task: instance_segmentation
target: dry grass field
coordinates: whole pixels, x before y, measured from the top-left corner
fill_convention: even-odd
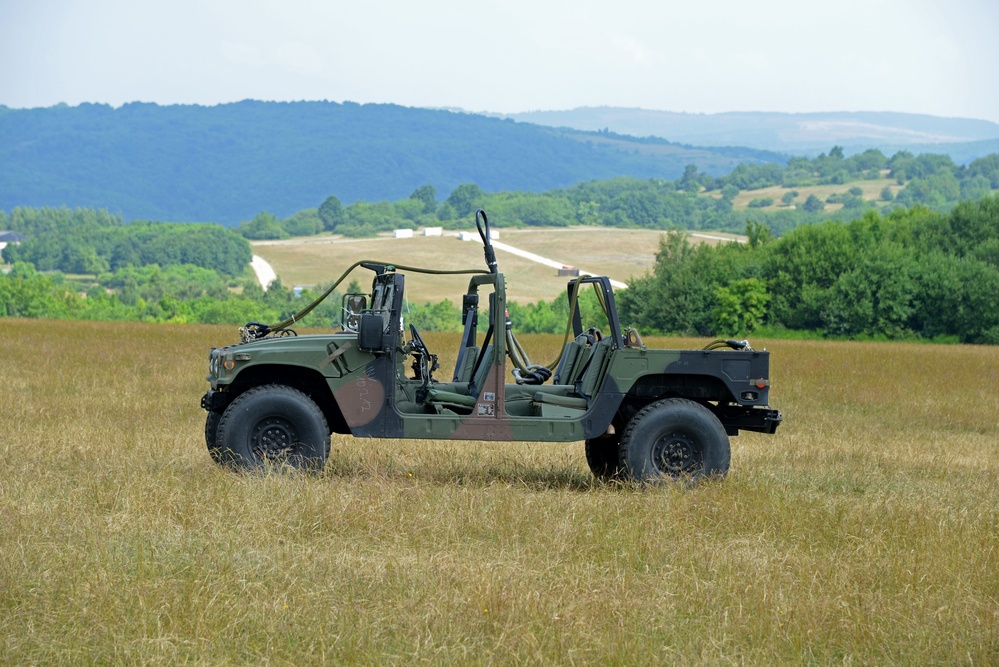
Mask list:
[[[204,447],[200,409],[208,347],[235,341],[235,328],[0,319],[0,433],[0,664],[599,664],[986,665],[999,663],[999,347],[764,341],[773,353],[773,402],[787,417],[777,436],[747,434],[733,439],[732,470],[726,479],[690,488],[595,484],[586,468],[582,444],[367,441],[335,436],[328,468],[320,476],[232,474],[214,467]],[[559,344],[556,337],[522,337],[532,356],[548,359]],[[430,348],[443,354],[455,337],[427,335]],[[646,340],[649,344],[694,345],[704,341]]]
[[[382,235],[376,238],[357,239],[323,236],[253,243],[253,252],[267,260],[285,285],[311,285],[333,281],[351,264],[363,258],[433,269],[485,269],[482,245],[476,242],[463,242],[452,236],[397,239]],[[526,251],[625,282],[651,271],[662,232],[657,230],[619,230],[579,227],[529,230],[500,229],[500,241]],[[507,297],[520,304],[552,299],[564,293],[567,279],[558,277],[554,269],[497,249],[497,260],[507,280]],[[408,297],[418,303],[441,301],[446,298],[457,304],[468,285],[468,277],[454,276],[410,275],[407,290]],[[356,276],[363,285],[370,281],[370,272],[356,268]],[[692,243],[718,243],[716,239],[692,237]],[[736,235],[711,232],[711,236],[738,239]]]

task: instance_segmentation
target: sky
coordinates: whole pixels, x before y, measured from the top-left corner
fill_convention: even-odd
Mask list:
[[[0,0],[0,104],[19,109],[88,102],[118,106],[132,101],[211,105],[248,99],[346,101],[504,113],[609,106],[703,113],[734,111],[892,111],[999,121],[999,3],[995,0],[686,0],[463,0]]]

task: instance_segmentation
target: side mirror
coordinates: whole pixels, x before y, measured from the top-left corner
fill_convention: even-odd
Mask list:
[[[342,308],[342,314],[343,318],[341,323],[342,327],[345,331],[357,331],[359,326],[361,313],[367,308],[367,296],[359,294],[348,294],[344,296],[344,304]]]

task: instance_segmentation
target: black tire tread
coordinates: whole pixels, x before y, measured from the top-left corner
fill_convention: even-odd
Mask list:
[[[633,480],[650,482],[669,478],[668,474],[639,463],[651,461],[650,451],[655,441],[654,435],[658,429],[682,430],[696,436],[701,445],[702,466],[690,476],[694,480],[706,476],[724,476],[730,467],[730,449],[728,437],[723,426],[715,414],[702,404],[684,398],[669,398],[650,403],[637,412],[629,421],[621,436],[619,465],[623,475]]]
[[[619,450],[620,446],[620,437],[616,435],[586,439],[585,444],[585,454],[588,466],[595,477],[602,481],[610,481],[620,477],[621,469],[619,464],[620,456]]]
[[[303,392],[290,386],[279,384],[267,384],[251,388],[236,397],[222,414],[217,428],[216,447],[221,464],[238,469],[249,469],[262,466],[261,462],[251,460],[247,453],[243,452],[239,442],[226,442],[236,421],[244,417],[245,405],[254,403],[260,395],[268,396],[271,402],[285,401],[289,400],[305,411],[325,435],[323,443],[319,443],[319,451],[313,456],[303,458],[297,465],[317,473],[323,466],[330,450],[330,431],[323,412],[310,397]]]
[[[205,426],[205,438],[208,451],[213,461],[217,464],[223,464],[224,460],[217,443],[218,429],[221,419],[222,413],[215,411],[208,411]]]

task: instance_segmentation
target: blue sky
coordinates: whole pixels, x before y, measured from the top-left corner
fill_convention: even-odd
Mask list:
[[[833,2],[790,0],[713,0],[709,2],[555,0],[404,1],[234,0],[0,0],[0,104],[18,108],[97,102],[119,105],[131,101],[214,104],[244,99],[385,102],[424,107],[458,107],[473,111],[513,112],[603,105],[707,113],[727,111],[892,111],[999,120],[999,4],[993,0],[840,0]]]

